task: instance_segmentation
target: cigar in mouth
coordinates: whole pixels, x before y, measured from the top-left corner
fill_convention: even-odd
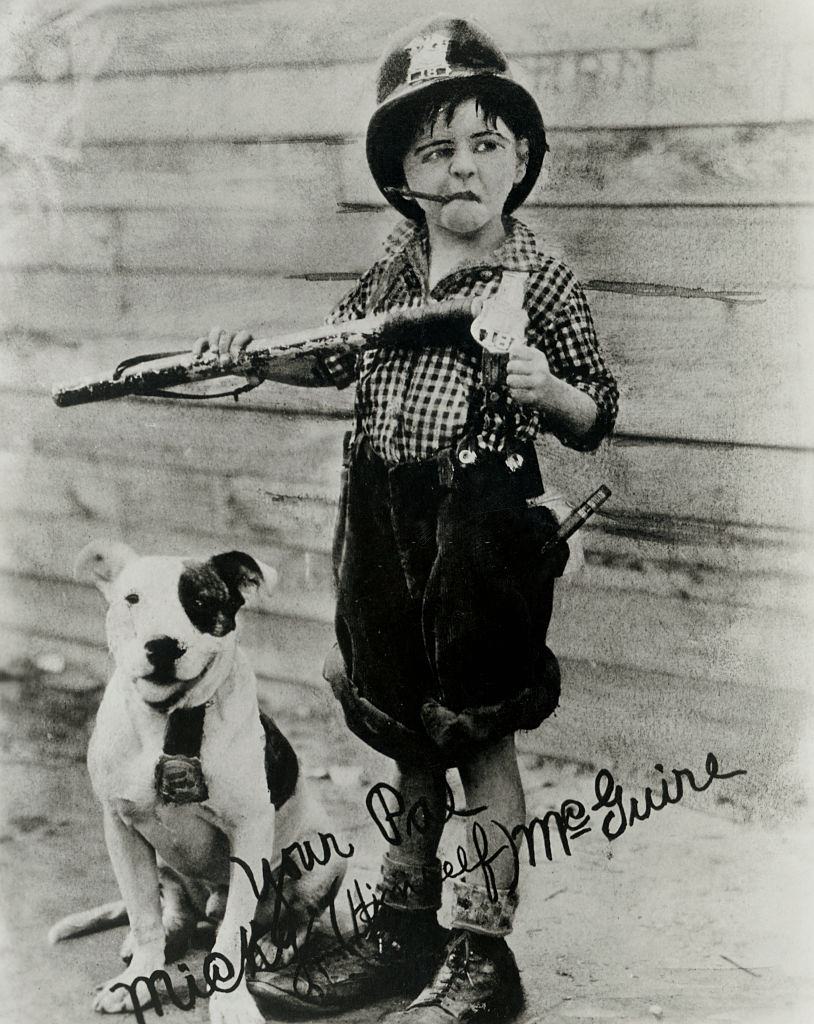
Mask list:
[[[466,200],[475,201],[479,198],[471,191],[465,191],[447,195],[436,194],[413,190],[403,187],[399,188],[391,187],[385,187],[383,191],[387,195],[397,195],[409,199],[423,199],[429,201],[445,204],[455,200]]]

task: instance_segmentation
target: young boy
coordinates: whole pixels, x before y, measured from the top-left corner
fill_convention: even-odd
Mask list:
[[[542,119],[534,99],[510,76],[504,56],[486,34],[465,20],[438,18],[398,40],[383,59],[378,78],[378,104],[367,133],[367,157],[376,184],[407,220],[389,239],[385,253],[331,315],[334,322],[427,300],[494,298],[505,311],[499,332],[516,338],[508,353],[492,352],[444,328],[416,339],[392,338],[356,357],[325,357],[283,378],[298,383],[356,385],[356,425],[346,444],[344,481],[334,551],[338,651],[325,668],[352,731],[396,761],[395,785],[407,806],[419,805],[421,825],[384,853],[376,919],[357,941],[321,955],[318,972],[306,982],[301,963],[261,977],[253,985],[255,994],[317,1010],[343,1009],[397,993],[415,1000],[386,1021],[416,1024],[509,1020],[523,1004],[518,970],[505,940],[518,902],[512,853],[507,849],[493,860],[494,884],[488,892],[477,870],[456,880],[451,931],[440,928],[435,915],[441,904],[441,868],[436,854],[444,822],[446,768],[457,767],[472,817],[465,819],[470,864],[477,862],[472,826],[479,824],[492,852],[506,843],[493,818],[511,827],[525,821],[526,810],[514,744],[515,730],[534,728],[555,709],[559,695],[558,663],[545,644],[555,578],[568,556],[564,544],[546,559],[539,553],[553,523],[529,500],[543,491],[532,440],[547,431],[572,448],[590,451],[613,429],[617,388],[600,355],[585,295],[566,265],[539,252],[531,231],[510,216],[536,182],[547,146]],[[208,344],[227,360],[251,338],[217,331],[198,343],[198,352]]]

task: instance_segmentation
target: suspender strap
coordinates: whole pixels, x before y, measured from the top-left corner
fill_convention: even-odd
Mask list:
[[[480,406],[477,410],[475,432],[481,434],[487,420],[504,419],[506,428],[506,440],[510,444],[513,427],[506,415],[506,401],[507,397],[506,374],[509,347],[518,340],[525,341],[525,326],[527,318],[523,306],[528,275],[518,271],[504,271],[498,286],[493,294],[484,299],[484,309],[472,326],[472,334],[482,347],[481,372],[481,395]]]

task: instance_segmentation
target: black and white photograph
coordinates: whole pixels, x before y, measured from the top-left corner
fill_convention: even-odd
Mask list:
[[[42,0],[4,0],[0,9],[0,857],[0,1024],[258,1024],[281,1021],[382,1024],[805,1024],[814,1019],[814,346],[814,12],[800,0]]]

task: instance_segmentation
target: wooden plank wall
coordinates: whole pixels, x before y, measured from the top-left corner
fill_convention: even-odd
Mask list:
[[[29,0],[6,13],[0,72],[0,315],[4,421],[0,624],[10,642],[37,650],[60,647],[101,673],[102,625],[96,596],[71,581],[71,561],[87,539],[118,536],[145,550],[204,551],[240,544],[281,568],[281,585],[269,610],[251,619],[248,636],[265,678],[315,686],[330,633],[329,543],[337,476],[337,446],[348,416],[349,396],[267,387],[241,403],[202,407],[143,401],[58,412],[46,395],[52,382],[84,376],[136,351],[185,346],[214,323],[269,332],[316,324],[373,256],[394,218],[368,180],[361,141],[374,63],[391,29],[434,10],[429,1],[315,0]],[[542,104],[553,153],[523,214],[550,251],[564,255],[586,284],[604,344],[623,386],[616,441],[594,456],[577,456],[544,443],[549,477],[576,498],[603,480],[614,488],[613,516],[585,532],[591,572],[563,587],[552,641],[570,668],[575,698],[545,742],[570,756],[587,758],[586,722],[603,736],[599,747],[615,759],[643,721],[666,743],[670,733],[646,696],[655,687],[678,720],[716,722],[717,735],[759,737],[759,716],[739,713],[770,691],[778,719],[808,691],[813,417],[809,414],[811,281],[814,26],[803,5],[741,0],[568,0],[449,1],[445,9],[476,17],[502,40]],[[610,679],[627,698],[626,710],[604,718],[591,708]]]

